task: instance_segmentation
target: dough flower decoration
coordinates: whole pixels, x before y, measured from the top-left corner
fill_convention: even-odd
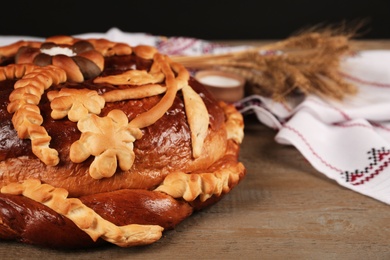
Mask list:
[[[95,179],[99,179],[112,176],[115,172],[117,168],[117,161],[119,161],[119,165],[122,170],[129,170],[134,162],[135,156],[133,149],[133,145],[134,141],[142,137],[142,131],[138,128],[132,128],[128,123],[128,119],[123,111],[116,109],[109,112],[106,117],[99,117],[93,114],[89,114],[78,121],[77,126],[82,133],[80,139],[72,144],[70,150],[70,158],[73,162],[78,163],[83,162],[91,155],[96,156],[90,167],[90,176]]]
[[[45,42],[20,42],[0,48],[0,82],[4,95],[0,95],[2,106],[0,123],[4,141],[0,150],[0,208],[0,237],[38,245],[62,248],[83,248],[108,242],[124,247],[150,244],[160,239],[165,229],[171,229],[194,212],[217,202],[244,178],[247,169],[238,160],[240,145],[243,138],[244,121],[242,116],[233,105],[214,99],[204,86],[192,78],[183,65],[160,53],[154,47],[141,45],[134,47],[101,39],[78,39],[66,36],[48,37]]]
[[[52,91],[48,92],[47,96],[51,103],[50,105],[52,109],[51,117],[54,119],[60,119],[68,116],[69,121],[76,122],[90,113],[96,114],[100,114],[102,108],[104,108],[105,102],[104,98],[98,95],[97,91],[86,89],[75,89],[63,88],[59,91]]]
[[[50,37],[41,46],[34,44],[20,43],[13,48],[16,54],[16,64],[8,65],[3,73],[8,78],[24,77],[15,84],[15,89],[10,96],[11,102],[8,108],[10,113],[15,113],[13,122],[20,138],[31,138],[33,151],[46,165],[56,166],[59,162],[58,151],[49,147],[51,138],[42,126],[43,120],[38,107],[43,92],[54,84],[67,81],[74,82],[80,82],[89,78],[94,78],[93,82],[99,84],[110,84],[120,86],[132,86],[128,88],[120,88],[100,94],[94,90],[65,88],[49,91],[47,95],[52,109],[51,115],[53,119],[61,119],[66,117],[73,122],[78,122],[78,127],[82,134],[79,141],[74,144],[70,152],[70,157],[73,162],[83,162],[91,155],[96,157],[90,167],[90,173],[93,178],[98,179],[111,176],[116,172],[118,158],[121,170],[129,170],[134,162],[133,142],[142,137],[141,129],[153,124],[166,113],[173,103],[178,91],[182,90],[188,122],[191,130],[193,157],[198,158],[201,154],[204,141],[207,135],[209,121],[207,109],[201,97],[188,85],[189,73],[185,67],[159,52],[154,47],[142,45],[131,48],[122,44],[111,45],[105,40],[77,40],[71,37]],[[138,99],[163,94],[162,98],[155,106],[134,118],[129,122],[125,121],[126,114],[119,116],[117,110],[104,119],[91,115],[99,115],[107,102],[114,102],[132,99]],[[103,56],[109,56],[125,54],[133,53],[145,59],[153,62],[149,70],[133,68],[114,75],[98,76],[104,68]],[[109,125],[108,131],[103,131],[98,125]],[[50,54],[56,50],[60,54]],[[89,69],[93,63],[93,73]],[[113,130],[117,125],[121,130]],[[57,74],[62,74],[59,80]]]
[[[1,188],[0,192],[3,193],[17,195],[22,195],[45,205],[70,219],[81,229],[85,232],[95,241],[100,237],[105,240],[123,247],[128,247],[134,245],[140,245],[152,243],[159,239],[162,235],[163,228],[157,225],[145,225],[131,224],[123,226],[118,226],[106,220],[84,204],[77,198],[70,198],[68,192],[64,189],[54,187],[48,184],[41,183],[41,180],[30,179],[20,183],[11,183]]]
[[[138,87],[122,90],[115,90],[102,94],[106,101],[120,101],[124,98],[128,99],[144,97],[156,95],[164,93],[164,95],[161,99],[154,107],[133,119],[130,123],[131,126],[137,128],[143,128],[157,122],[171,106],[178,91],[182,91],[188,123],[191,130],[191,134],[193,157],[197,158],[201,155],[203,144],[207,134],[209,122],[208,111],[201,97],[188,85],[189,75],[188,71],[184,67],[173,61],[165,55],[155,52],[153,57],[147,57],[153,59],[153,63],[149,71],[128,71],[124,73],[116,75],[97,77],[93,83],[107,83],[115,85],[121,85],[132,84]],[[134,50],[139,52],[139,49]]]
[[[47,165],[57,165],[59,161],[58,153],[56,150],[49,147],[51,138],[44,127],[41,126],[43,120],[38,105],[45,90],[49,88],[53,84],[58,84],[66,81],[66,73],[61,69],[52,65],[47,66],[43,68],[29,64],[11,64],[0,69],[1,74],[4,74],[4,79],[19,79],[14,86],[14,91],[9,95],[10,102],[7,107],[7,111],[13,114],[12,122],[18,134],[19,138],[31,140],[32,150],[37,157]]]

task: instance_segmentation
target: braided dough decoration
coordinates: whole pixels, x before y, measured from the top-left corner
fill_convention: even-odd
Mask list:
[[[7,46],[0,47],[0,56],[8,57],[16,54],[15,62],[18,64],[34,64],[40,66],[54,65],[65,70],[69,81],[77,82],[81,82],[87,79],[93,78],[100,74],[104,68],[104,57],[118,55],[128,55],[132,53],[132,49],[128,44],[114,42],[104,39],[90,39],[86,40],[74,38],[70,36],[53,36],[46,39],[44,43],[38,42],[21,41]],[[141,46],[137,51],[142,54],[142,51],[151,53],[148,47],[143,48]],[[60,52],[57,55],[47,54],[48,50],[55,50]]]
[[[38,105],[44,91],[53,84],[58,84],[66,81],[66,73],[61,69],[54,66],[48,66],[43,68],[29,65],[25,65],[19,66],[11,64],[1,68],[4,72],[8,70],[13,71],[13,75],[9,76],[23,76],[23,78],[15,83],[14,88],[15,90],[9,95],[10,102],[7,107],[8,113],[14,113],[12,120],[14,126],[18,134],[19,138],[25,139],[27,138],[31,140],[32,148],[33,153],[47,165],[57,165],[59,160],[57,151],[49,147],[49,145],[51,138],[46,131],[41,125],[43,121]],[[24,74],[20,73],[23,69],[20,68],[24,68]],[[11,77],[7,77],[7,79],[14,79]]]
[[[0,67],[0,81],[2,81],[8,79],[18,79],[22,78],[25,74],[27,74],[31,72],[38,67],[32,64],[11,64],[9,65],[4,67]]]
[[[43,120],[38,107],[43,94],[50,86],[60,84],[66,81],[82,82],[89,77],[93,83],[126,86],[100,93],[94,90],[73,88],[63,88],[59,91],[48,91],[47,95],[52,111],[51,115],[53,119],[62,119],[66,117],[76,123],[81,135],[79,140],[74,142],[70,148],[70,160],[75,163],[81,163],[91,156],[95,157],[89,169],[90,176],[97,181],[104,178],[112,177],[117,170],[118,163],[122,171],[128,171],[133,165],[135,159],[134,142],[143,137],[141,129],[152,125],[165,115],[175,102],[178,91],[182,93],[186,118],[190,132],[192,155],[194,162],[205,151],[204,144],[209,132],[216,135],[211,129],[209,112],[201,96],[189,85],[190,75],[186,68],[180,64],[172,61],[168,56],[158,53],[156,48],[149,46],[141,46],[131,47],[126,44],[112,42],[102,39],[92,39],[82,40],[64,36],[47,38],[44,44],[31,44],[26,42],[0,49],[0,55],[15,53],[20,64],[15,64],[0,68],[0,80],[11,79],[19,79],[14,86],[7,109],[9,113],[13,113],[12,122],[19,137],[31,139],[32,151],[42,162],[49,166],[56,166],[59,162],[58,152],[49,147],[51,138],[42,126]],[[26,178],[22,183],[10,183],[1,189],[1,193],[25,196],[41,203],[70,219],[95,241],[100,237],[107,241],[123,247],[153,243],[160,238],[163,228],[157,225],[131,225],[119,227],[101,217],[76,198],[68,198],[68,190],[41,183],[41,181]],[[198,198],[202,202],[214,196],[229,192],[245,174],[245,167],[236,161],[237,146],[243,140],[243,117],[230,105],[220,103],[227,121],[220,127],[221,139],[228,139],[226,153],[217,165],[195,173],[175,172],[170,171],[148,190],[152,192],[167,194],[181,201],[192,202]],[[104,57],[119,55],[128,55],[134,52],[137,56],[150,61],[152,65],[148,71],[133,69],[115,75],[99,76],[104,69]],[[112,110],[104,117],[98,116],[107,103],[161,95],[153,107],[135,117],[129,122],[128,116],[121,110]],[[56,55],[48,62],[45,55],[34,52],[28,53],[23,47],[43,50],[53,48],[71,48],[78,53],[77,58],[64,55]],[[94,64],[89,72],[81,68],[90,61]],[[102,183],[116,182],[116,176],[107,181],[101,180]],[[79,46],[86,49],[78,51]]]
[[[181,65],[172,61],[165,55],[159,54],[154,47],[138,46],[134,48],[136,54],[146,59],[153,59],[153,63],[149,71],[132,70],[113,76],[98,77],[94,79],[94,83],[107,83],[117,85],[123,85],[127,84],[139,86],[138,88],[129,88],[125,90],[115,90],[104,94],[102,99],[96,92],[87,90],[63,89],[59,91],[52,91],[47,94],[53,110],[51,115],[55,119],[60,119],[66,116],[73,122],[77,122],[92,113],[99,114],[105,103],[123,100],[127,98],[140,98],[166,92],[157,105],[137,117],[130,122],[129,127],[136,129],[143,128],[153,124],[171,107],[177,92],[182,89],[191,133],[193,152],[193,157],[196,158],[200,156],[205,138],[207,134],[209,122],[207,108],[197,93],[188,85],[189,75],[188,71]],[[20,138],[30,138],[33,142],[34,153],[47,165],[55,165],[59,163],[58,152],[48,147],[51,139],[43,127],[35,127],[41,125],[43,121],[37,106],[44,91],[53,84],[57,84],[68,80],[81,82],[84,78],[75,79],[71,72],[78,71],[70,61],[68,57],[64,57],[64,63],[56,63],[57,58],[65,55],[53,56],[53,65],[35,68],[36,73],[26,76],[15,84],[15,91],[10,95],[11,102],[7,108],[10,113],[18,112],[13,122]],[[80,41],[66,36],[48,38],[42,48],[62,46],[71,44],[77,52],[77,48],[87,48],[80,54],[91,51],[91,47],[84,42],[92,44],[106,55],[123,54],[131,53],[132,49],[126,48],[121,44],[117,45],[105,40]],[[116,157],[112,151],[101,157],[108,159],[107,163],[98,163],[91,165],[91,175],[98,179],[102,177],[110,177],[117,167],[113,160]],[[80,156],[72,156],[72,162],[83,162],[86,158],[86,154],[98,156],[105,151],[91,145],[96,151],[85,152]],[[22,62],[33,62],[41,54],[27,56],[20,54]],[[132,165],[134,155],[132,150],[129,155],[130,162],[127,166],[122,165],[122,169],[129,169],[128,165]],[[63,79],[57,80],[56,69],[66,74],[62,75]],[[120,45],[117,51],[108,53],[108,48]],[[95,168],[96,165],[105,166],[104,170]],[[108,166],[115,166],[115,169],[108,170]],[[165,86],[160,85],[165,79]],[[101,49],[105,45],[107,49]],[[25,103],[34,105],[24,105]],[[98,158],[98,162],[103,160]]]
[[[56,45],[60,45],[64,46],[69,47],[80,41],[86,41],[91,44],[96,51],[105,57],[117,55],[130,55],[133,51],[132,47],[125,43],[113,42],[106,39],[86,39],[86,40],[74,38],[74,37],[63,35],[55,36],[49,37],[45,39],[45,43],[53,43]],[[0,46],[0,57],[8,57],[15,56],[19,50],[25,47],[36,49],[41,47],[43,43],[39,41],[19,41],[12,44],[4,46]],[[137,56],[149,58],[158,50],[151,46],[140,46],[133,48],[137,50]],[[33,53],[32,56],[37,55],[37,53]]]
[[[127,247],[135,245],[143,245],[152,243],[161,238],[162,234],[163,228],[157,225],[141,225],[133,224],[125,226],[117,226],[101,217],[92,210],[86,206],[78,198],[67,198],[68,193],[65,189],[57,188],[47,184],[43,184],[38,180],[30,179],[20,183],[12,183],[1,188],[1,193],[16,195],[22,195],[41,203],[72,220],[77,226],[85,232],[95,241],[100,237],[107,241],[122,247]]]
[[[77,41],[73,40],[72,44],[65,43],[67,44],[61,43],[57,39],[56,43],[47,39],[39,48],[23,47],[19,49],[16,55],[15,63],[19,64],[30,63],[40,66],[54,65],[61,68],[66,71],[67,77],[69,81],[77,82],[81,82],[87,79],[95,77],[101,73],[104,68],[104,58],[102,54],[95,50],[92,44],[86,41],[81,40]]]

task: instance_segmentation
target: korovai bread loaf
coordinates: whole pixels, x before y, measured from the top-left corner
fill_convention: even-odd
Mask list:
[[[228,193],[245,177],[246,169],[239,159],[240,145],[244,137],[244,122],[242,116],[233,105],[215,99],[202,84],[195,80],[184,66],[158,51],[155,47],[144,45],[134,46],[105,39],[84,39],[60,35],[46,38],[42,41],[19,41],[0,48],[0,239],[53,248],[82,248],[99,246],[110,243],[123,247],[146,245],[159,240],[165,230],[173,228],[196,211],[212,205]]]

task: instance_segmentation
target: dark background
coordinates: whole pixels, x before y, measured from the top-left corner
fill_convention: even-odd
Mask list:
[[[371,39],[383,39],[390,38],[390,0],[345,1],[341,0],[313,1],[304,0],[294,1],[269,0],[265,1],[251,1],[247,0],[225,1],[205,0],[191,1],[95,1],[56,1],[16,1],[8,2],[8,6],[4,5],[0,10],[1,16],[0,35],[23,35],[44,37],[62,34],[70,35],[91,32],[105,32],[111,28],[116,27],[125,32],[143,32],[155,35],[174,36],[184,36],[210,40],[259,39],[279,39],[287,37],[301,29],[319,25],[337,25],[342,23],[353,24],[363,21],[364,26],[361,30],[360,38]]]

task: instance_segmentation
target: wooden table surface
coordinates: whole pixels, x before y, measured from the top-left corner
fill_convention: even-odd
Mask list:
[[[276,132],[259,123],[253,116],[246,116],[245,121],[245,137],[242,145],[240,158],[247,168],[247,177],[221,201],[215,205],[191,216],[173,230],[165,232],[161,240],[149,246],[133,248],[121,248],[114,246],[91,250],[63,251],[43,249],[16,243],[0,242],[0,259],[161,259],[343,259],[390,259],[390,206],[342,187],[314,169],[294,147],[277,144],[274,140]],[[358,48],[371,49],[390,49],[390,41],[359,41],[354,43]],[[232,44],[242,44],[242,42],[232,42]],[[265,42],[252,42],[257,45]]]

